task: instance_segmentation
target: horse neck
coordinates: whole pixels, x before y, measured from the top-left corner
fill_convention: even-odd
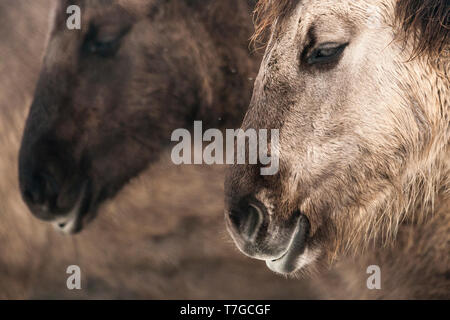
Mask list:
[[[227,128],[235,128],[239,127],[249,104],[252,92],[253,82],[259,67],[260,56],[253,53],[249,47],[249,40],[253,32],[252,12],[253,10],[252,1],[232,0],[209,0],[201,2],[196,10],[198,15],[209,37],[210,44],[215,50],[214,63],[216,67],[215,72],[209,73],[212,91],[211,98],[201,109],[198,118],[203,120],[206,127]]]

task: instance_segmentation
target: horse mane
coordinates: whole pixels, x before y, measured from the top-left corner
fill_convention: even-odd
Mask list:
[[[269,31],[277,18],[285,16],[298,2],[300,0],[259,0],[255,7],[254,14],[253,18],[255,27],[255,31],[251,38],[251,42],[254,44],[258,42],[264,43],[266,39],[268,31]]]
[[[426,55],[430,57],[437,57],[444,53],[448,53],[449,46],[450,22],[450,2],[447,0],[398,0],[395,11],[396,18],[404,34],[405,41],[409,40],[413,40],[413,57]]]
[[[399,26],[405,43],[412,40],[413,48],[413,57],[425,55],[432,57],[436,57],[449,50],[450,13],[450,7],[449,0],[398,0],[395,9],[395,19]],[[268,32],[277,19],[284,16],[298,4],[299,0],[259,0],[254,11],[254,15],[255,31],[251,39],[253,43],[260,42],[264,43],[267,37]]]

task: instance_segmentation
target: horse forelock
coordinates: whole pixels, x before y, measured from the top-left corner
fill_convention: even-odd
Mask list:
[[[413,41],[413,57],[418,56],[427,55],[430,57],[438,57],[446,52],[448,58],[450,26],[450,4],[448,0],[398,0],[395,11],[395,16],[398,23],[404,36],[404,41]]]
[[[413,45],[413,57],[424,55],[431,57],[438,57],[444,53],[448,55],[449,49],[450,17],[450,5],[448,0],[398,0],[395,4],[394,19],[397,26],[401,32],[396,33],[406,42],[412,41]],[[259,0],[254,11],[254,15],[255,31],[251,39],[255,43],[259,41],[264,42],[268,33],[276,20],[285,17],[301,0]]]

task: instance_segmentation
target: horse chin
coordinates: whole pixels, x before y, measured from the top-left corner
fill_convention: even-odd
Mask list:
[[[91,188],[91,183],[88,181],[83,184],[80,190],[77,200],[70,210],[67,211],[67,213],[52,222],[53,227],[58,231],[64,234],[74,234],[78,233],[94,218],[96,214],[96,210],[93,208]]]
[[[91,222],[97,217],[99,210],[104,203],[108,200],[114,199],[117,194],[123,188],[123,184],[119,183],[101,183],[92,178],[85,180],[80,189],[77,200],[70,210],[67,210],[65,214],[61,215],[57,220],[53,220],[52,224],[55,229],[63,234],[72,235],[80,232]]]

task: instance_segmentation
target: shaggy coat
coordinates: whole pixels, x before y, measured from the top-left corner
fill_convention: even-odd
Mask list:
[[[329,297],[350,298],[450,298],[450,152],[449,145],[450,133],[449,38],[450,18],[448,1],[380,0],[367,1],[260,0],[255,13],[256,31],[253,39],[267,41],[266,51],[255,85],[252,101],[243,123],[243,128],[280,128],[280,169],[278,175],[261,178],[254,166],[234,166],[229,172],[226,183],[226,213],[229,229],[237,245],[245,254],[263,260],[276,271],[293,270],[292,265],[281,265],[291,247],[285,248],[286,239],[291,239],[292,221],[300,214],[307,232],[304,236],[295,274],[320,272],[331,263],[337,266],[326,276],[322,273],[321,283],[325,285],[323,292]],[[259,204],[267,218],[252,242],[241,235],[240,225],[233,222],[244,198]],[[366,268],[371,265],[381,266],[382,290],[369,290],[366,286]]]
[[[258,57],[248,49],[248,39],[252,31],[251,14],[252,2],[237,0],[173,1],[118,1],[79,0],[75,1],[59,1],[53,10],[52,25],[41,71],[24,131],[19,157],[19,180],[23,197],[31,212],[38,218],[52,222],[55,226],[68,233],[78,232],[93,219],[104,201],[111,198],[152,163],[158,161],[160,153],[170,146],[172,132],[179,128],[191,128],[194,120],[202,120],[204,128],[238,127],[250,98]],[[70,3],[80,6],[82,17],[81,30],[68,30],[66,24],[66,9]]]

